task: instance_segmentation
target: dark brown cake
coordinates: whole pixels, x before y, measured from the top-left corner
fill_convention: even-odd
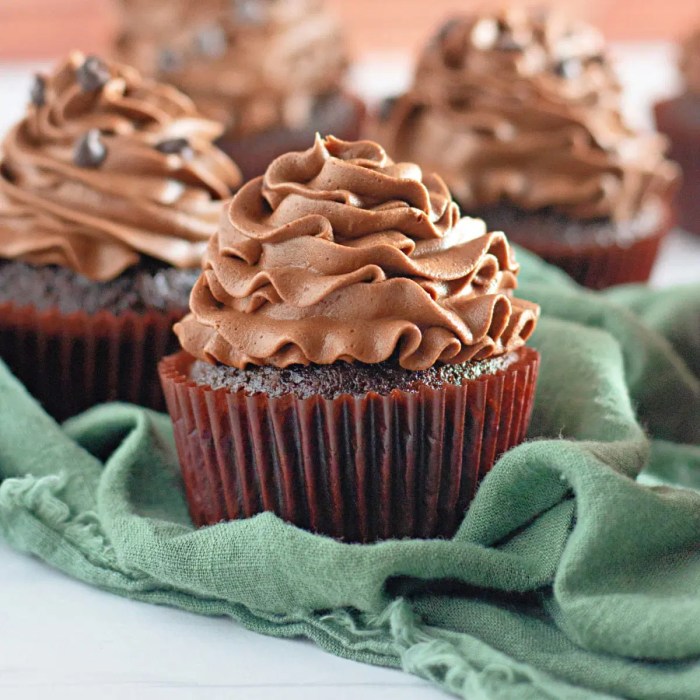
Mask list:
[[[153,262],[131,267],[115,279],[99,282],[91,280],[67,268],[58,266],[34,266],[18,261],[0,261],[0,304],[11,303],[16,306],[31,306],[38,310],[58,309],[63,315],[82,311],[90,315],[104,310],[116,315],[128,312],[142,313],[147,311],[174,312],[184,313],[188,307],[189,294],[199,274],[200,269],[179,269]]]
[[[393,391],[416,392],[421,388],[442,389],[447,385],[459,386],[468,381],[503,370],[517,358],[513,355],[460,364],[438,364],[424,370],[411,371],[401,367],[396,361],[373,364],[337,362],[330,365],[295,365],[284,368],[268,366],[253,367],[243,370],[223,365],[213,365],[199,361],[192,365],[190,376],[198,384],[217,389],[224,388],[231,392],[243,392],[248,395],[264,394],[271,398],[278,398],[291,394],[302,400],[318,395],[331,401],[343,395],[364,396],[371,392],[385,396]]]

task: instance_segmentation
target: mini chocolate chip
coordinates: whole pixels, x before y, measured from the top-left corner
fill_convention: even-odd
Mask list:
[[[520,51],[522,48],[521,44],[514,40],[509,31],[500,35],[495,43],[495,48],[502,51],[513,52]]]
[[[458,18],[455,17],[450,19],[443,23],[436,33],[435,38],[438,43],[442,43],[452,31],[454,29],[460,26],[461,22],[462,21]]]
[[[81,88],[85,92],[92,92],[100,89],[110,80],[111,76],[108,66],[98,57],[90,55],[76,71],[76,78]]]
[[[30,91],[30,95],[31,101],[35,106],[40,107],[44,106],[46,99],[46,81],[44,77],[38,74],[34,78]]]
[[[74,163],[80,167],[89,168],[97,168],[102,164],[107,155],[107,149],[102,141],[100,129],[91,129],[82,136],[76,144],[73,157]]]
[[[379,109],[379,117],[381,122],[388,120],[391,115],[399,97],[393,96],[384,99],[380,104]]]
[[[182,68],[183,64],[183,59],[181,54],[173,49],[165,48],[160,51],[158,58],[158,68],[161,73],[172,73]]]
[[[260,0],[232,0],[232,9],[235,19],[244,24],[260,25],[265,22],[266,14],[263,5],[265,4]]]
[[[573,79],[579,77],[583,71],[583,67],[581,61],[576,58],[570,58],[559,61],[555,66],[555,71],[557,75],[567,79]]]
[[[464,65],[467,49],[467,45],[468,37],[464,31],[460,31],[462,23],[459,19],[454,18],[444,23],[436,35],[434,40],[436,45],[442,53],[446,65],[451,68],[458,69]]]
[[[226,53],[228,45],[228,41],[226,33],[222,27],[217,25],[213,25],[199,30],[195,38],[195,46],[198,52],[202,55],[211,58],[218,58],[222,56]]]
[[[173,154],[178,155],[184,159],[189,160],[194,156],[194,152],[189,142],[186,138],[175,138],[162,141],[157,144],[155,148],[162,153],[170,155]]]

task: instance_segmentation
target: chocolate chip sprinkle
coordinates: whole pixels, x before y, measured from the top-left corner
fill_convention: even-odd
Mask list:
[[[235,19],[243,24],[260,25],[264,23],[266,18],[266,14],[264,4],[261,0],[232,0],[231,6]]]
[[[46,81],[44,77],[36,73],[30,91],[31,103],[38,107],[41,107],[45,105],[46,97]]]
[[[159,152],[169,155],[178,155],[184,159],[188,160],[194,157],[194,152],[189,142],[186,138],[174,138],[159,142],[155,147]]]
[[[212,25],[203,28],[195,35],[195,47],[199,54],[209,58],[219,58],[226,53],[228,46],[228,39],[226,33],[222,27],[218,25]]]
[[[97,129],[91,129],[82,136],[76,144],[73,157],[74,163],[80,167],[87,168],[97,168],[103,163],[107,156],[107,149],[101,138],[101,132]]]
[[[453,17],[444,22],[440,27],[436,33],[435,38],[438,43],[445,41],[452,32],[454,30],[461,26],[461,22],[459,18]]]
[[[580,60],[576,58],[569,58],[559,61],[555,66],[555,71],[557,75],[566,79],[574,79],[580,76],[583,72],[583,66]]]
[[[182,68],[183,64],[183,59],[180,53],[173,49],[165,48],[160,51],[158,58],[158,68],[161,73],[172,73]]]
[[[388,120],[392,114],[395,106],[398,101],[398,96],[392,96],[386,98],[381,102],[379,107],[378,114],[380,121],[384,122]]]
[[[107,65],[99,57],[93,56],[89,56],[76,71],[76,78],[81,88],[85,92],[92,92],[100,89],[111,79],[111,74]]]
[[[521,44],[515,40],[509,31],[506,31],[499,36],[495,44],[495,49],[506,52],[514,52],[521,51],[523,48]]]

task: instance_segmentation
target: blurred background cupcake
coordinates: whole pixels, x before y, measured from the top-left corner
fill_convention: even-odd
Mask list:
[[[238,168],[213,142],[222,132],[220,125],[200,116],[190,99],[172,87],[146,80],[134,69],[75,52],[48,75],[35,76],[25,117],[3,139],[0,173],[0,357],[56,418],[63,419],[99,402],[118,399],[155,407],[163,406],[156,375],[157,360],[174,345],[171,324],[185,313],[208,238],[215,232],[224,201],[241,182]]]
[[[660,244],[670,227],[669,202],[678,176],[677,167],[665,157],[665,140],[658,135],[636,133],[627,126],[620,109],[620,91],[601,35],[590,26],[553,11],[513,8],[497,12],[456,17],[445,24],[422,51],[411,88],[384,109],[378,133],[395,159],[415,161],[428,171],[440,172],[467,214],[484,217],[490,228],[505,229],[511,239],[567,271],[576,281],[596,289],[624,282],[648,280]]]
[[[160,0],[120,0],[122,24],[116,43],[116,55],[147,73],[174,84],[190,96],[205,114],[225,124],[226,131],[219,143],[238,163],[246,178],[261,174],[274,157],[289,150],[307,147],[316,131],[335,133],[344,138],[356,138],[365,112],[362,102],[342,88],[348,62],[345,41],[340,24],[320,0]]]
[[[659,103],[654,107],[658,129],[669,136],[671,143],[671,155],[681,166],[685,175],[676,201],[678,223],[689,232],[700,234],[700,25],[692,34],[682,43],[680,65],[684,88],[684,92],[676,97]]]
[[[504,233],[488,233],[482,220],[462,218],[443,181],[410,163],[394,164],[379,145],[370,141],[344,142],[331,137],[317,140],[311,149],[278,157],[263,176],[250,181],[236,194],[206,255],[203,272],[191,295],[191,314],[174,327],[186,352],[169,357],[160,366],[193,521],[199,526],[270,510],[296,525],[350,541],[366,541],[396,537],[452,536],[479,482],[501,453],[523,440],[529,424],[539,356],[525,345],[537,322],[539,307],[515,297],[518,267]]]

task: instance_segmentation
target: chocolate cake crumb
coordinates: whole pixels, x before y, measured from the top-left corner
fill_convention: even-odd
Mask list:
[[[446,385],[459,385],[484,375],[489,375],[504,369],[516,359],[515,352],[508,355],[459,364],[438,364],[428,369],[415,371],[405,369],[392,361],[375,364],[337,362],[330,365],[294,365],[283,369],[269,366],[252,367],[244,370],[197,361],[192,364],[189,377],[198,384],[218,389],[224,388],[232,392],[242,391],[250,395],[263,393],[272,398],[278,398],[291,394],[303,399],[318,395],[326,399],[334,399],[342,395],[363,396],[370,392],[387,396],[392,390],[417,391],[422,386],[438,390]]]
[[[190,292],[200,273],[200,269],[179,269],[148,261],[128,269],[116,278],[105,282],[95,282],[69,269],[58,266],[36,266],[17,261],[0,261],[0,303],[10,302],[19,306],[32,306],[40,310],[56,308],[62,313],[67,314],[82,310],[91,315],[105,309],[117,315],[128,311],[140,313],[150,310],[167,312],[174,311],[184,312],[188,309]]]
[[[658,228],[662,220],[663,213],[659,202],[651,201],[631,221],[617,222],[609,218],[599,218],[584,220],[575,220],[550,208],[527,212],[508,204],[503,204],[474,211],[463,207],[462,211],[463,215],[484,219],[490,231],[501,230],[505,232],[511,242],[536,245],[556,242],[572,246],[586,247],[593,243],[603,245],[631,242],[645,237]]]

